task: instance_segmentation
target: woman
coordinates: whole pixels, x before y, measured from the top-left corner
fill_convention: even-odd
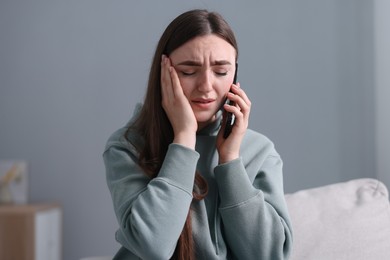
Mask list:
[[[251,103],[244,90],[237,84],[232,84],[235,71],[238,52],[237,44],[231,28],[219,14],[202,10],[193,10],[181,14],[169,24],[158,43],[151,68],[147,92],[143,105],[138,108],[128,125],[115,132],[108,140],[104,154],[108,184],[113,200],[115,212],[120,226],[115,237],[122,246],[114,259],[288,259],[292,244],[292,233],[283,191],[282,162],[271,141],[262,135],[247,129]],[[227,111],[235,115],[235,121],[229,136],[223,137]],[[224,104],[226,99],[233,101],[235,105]]]

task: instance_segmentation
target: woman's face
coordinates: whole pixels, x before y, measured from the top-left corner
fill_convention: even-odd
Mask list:
[[[169,56],[174,67],[177,72],[184,93],[190,103],[198,123],[199,130],[214,120],[215,120],[215,115],[225,101],[227,92],[229,91],[234,78],[236,54],[234,47],[224,40],[216,35],[211,34],[209,35],[197,37],[189,41],[172,52]]]

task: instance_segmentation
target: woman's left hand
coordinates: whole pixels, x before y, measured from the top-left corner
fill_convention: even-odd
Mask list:
[[[232,84],[231,91],[227,94],[227,98],[235,103],[235,105],[224,104],[224,114],[221,128],[219,132],[217,137],[217,141],[216,145],[219,156],[219,164],[225,163],[238,158],[241,144],[246,131],[248,127],[250,110],[251,108],[251,102],[247,96],[243,89],[240,88],[240,83],[236,84],[238,85]],[[235,121],[230,134],[226,139],[222,136],[225,128],[226,116],[227,112],[233,113],[235,117]]]

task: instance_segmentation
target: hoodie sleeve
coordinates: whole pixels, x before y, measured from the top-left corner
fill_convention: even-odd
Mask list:
[[[197,152],[177,144],[170,144],[164,161],[157,178],[151,179],[146,176],[137,164],[137,155],[122,143],[118,142],[111,142],[107,147],[103,155],[106,171],[107,182],[113,200],[114,208],[120,227],[116,234],[117,240],[132,253],[143,259],[169,259],[174,252],[176,244],[184,225],[192,199],[192,192],[196,167],[199,156]]]
[[[220,198],[220,206],[219,210],[222,218],[225,236],[231,250],[237,259],[288,259],[292,248],[292,231],[286,204],[284,198],[282,168],[282,161],[279,155],[275,150],[271,142],[264,146],[260,145],[262,141],[256,141],[252,140],[253,145],[244,145],[245,149],[241,158],[235,160],[225,164],[217,166],[214,171],[218,186]]]

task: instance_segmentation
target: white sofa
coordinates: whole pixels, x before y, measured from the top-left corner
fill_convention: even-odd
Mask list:
[[[379,181],[374,179],[357,179],[346,182],[334,184],[306,190],[302,190],[292,194],[287,194],[286,198],[294,231],[294,248],[291,260],[383,260],[390,259],[390,210],[388,189]]]

